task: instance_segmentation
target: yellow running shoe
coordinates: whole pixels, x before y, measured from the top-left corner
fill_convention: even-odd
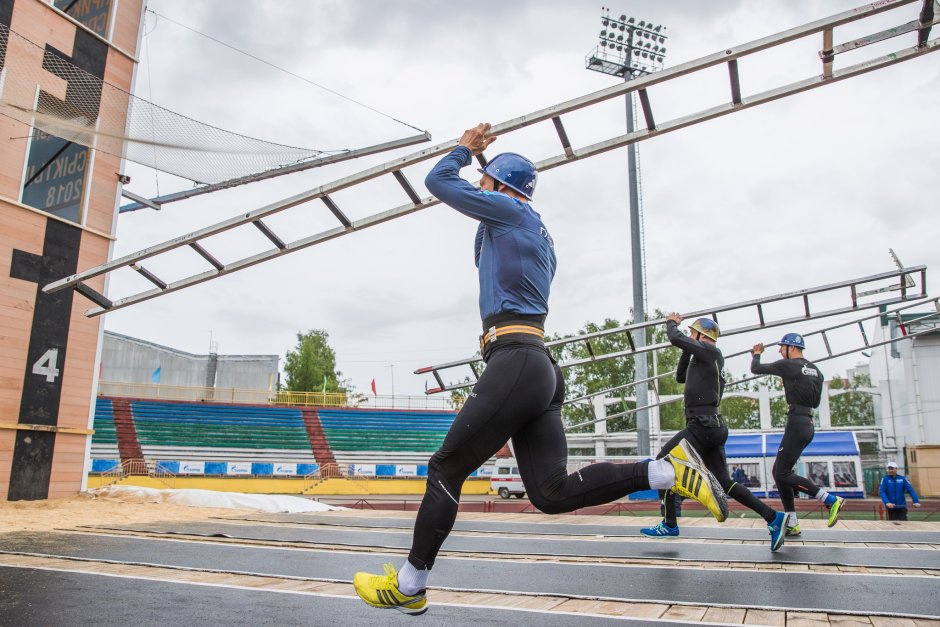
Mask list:
[[[670,451],[666,457],[672,464],[676,475],[676,482],[672,490],[686,498],[691,498],[702,503],[711,514],[720,522],[724,522],[728,515],[727,497],[715,477],[708,471],[699,455],[687,441],[683,439]]]
[[[829,512],[827,526],[831,528],[835,525],[838,520],[842,508],[845,502],[844,498],[836,496],[835,499],[836,499],[830,507]]]
[[[398,590],[397,572],[392,564],[384,564],[385,575],[379,575],[363,572],[355,573],[353,581],[355,590],[359,597],[369,605],[380,609],[395,609],[410,615],[420,615],[427,611],[427,604],[425,590],[420,591],[414,595],[405,595]]]

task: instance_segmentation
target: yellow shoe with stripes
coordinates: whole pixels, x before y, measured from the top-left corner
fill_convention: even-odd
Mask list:
[[[355,590],[359,597],[369,605],[380,609],[395,609],[410,615],[420,615],[427,611],[427,604],[425,590],[420,591],[414,595],[405,595],[398,590],[397,572],[392,564],[384,564],[385,575],[379,575],[363,572],[355,573],[353,581]]]
[[[687,441],[683,439],[670,451],[666,457],[672,464],[676,475],[676,482],[672,490],[684,497],[693,499],[703,504],[710,513],[720,522],[724,522],[728,515],[727,497],[715,477],[708,471],[699,455]]]

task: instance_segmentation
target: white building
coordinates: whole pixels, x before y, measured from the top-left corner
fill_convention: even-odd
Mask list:
[[[213,352],[200,355],[189,353],[151,342],[105,330],[102,350],[100,379],[102,383],[102,393],[114,393],[107,384],[119,383],[132,384],[154,384],[200,388],[229,388],[251,390],[276,390],[278,381],[278,355],[219,355]]]
[[[899,321],[896,317],[883,318],[883,326],[876,327],[874,343],[924,331],[921,335],[874,348],[870,360],[870,373],[872,385],[880,391],[881,412],[876,412],[876,419],[884,428],[889,445],[894,439],[900,452],[911,445],[940,444],[940,313],[927,314],[904,314]]]

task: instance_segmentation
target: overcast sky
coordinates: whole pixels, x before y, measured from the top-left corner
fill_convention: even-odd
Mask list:
[[[889,247],[907,264],[940,269],[938,199],[940,55],[927,56],[640,143],[648,308],[687,312],[892,270]],[[601,29],[598,3],[563,0],[456,3],[433,2],[216,0],[197,3],[149,0],[152,10],[345,96],[348,100],[232,51],[149,12],[136,81],[136,95],[200,121],[257,138],[322,150],[353,148],[410,135],[416,131],[350,101],[355,100],[431,133],[435,145],[482,121],[501,122],[616,84],[619,79],[584,69]],[[194,353],[207,353],[211,334],[221,354],[286,354],[301,329],[326,329],[342,372],[362,392],[375,378],[379,393],[422,394],[426,380],[411,373],[419,367],[471,356],[479,333],[478,289],[472,251],[475,223],[442,205],[185,290],[108,314],[105,328]],[[543,173],[533,203],[554,237],[559,264],[551,295],[548,333],[574,333],[589,321],[626,320],[632,300],[626,148]],[[861,5],[856,1],[677,2],[627,1],[610,9],[667,26],[667,68]],[[133,252],[419,149],[414,148],[167,205],[164,210],[127,213],[119,217],[115,257]],[[819,73],[820,35],[758,61],[740,61],[744,96]],[[666,120],[728,100],[727,71],[720,67],[700,78],[650,91],[657,119]],[[620,99],[565,120],[576,148],[625,133],[624,105]],[[542,130],[501,136],[487,154],[516,150],[537,161],[560,152],[548,124]],[[354,219],[371,215],[405,202],[392,184],[336,197]],[[130,164],[131,191],[148,197],[184,189],[191,183]],[[836,29],[836,43],[915,19],[919,2],[862,24]],[[308,225],[296,218],[268,221],[290,241],[335,225],[318,202]],[[727,340],[725,352],[778,339],[785,330],[811,331],[819,322]],[[216,241],[215,254],[229,261],[257,252],[237,237]],[[835,67],[914,44],[910,35],[836,63]],[[161,277],[174,279],[204,268],[154,261]],[[858,355],[822,368],[831,376],[865,359]],[[115,277],[111,297],[126,296],[133,281]],[[421,173],[408,173],[425,196]],[[739,375],[746,364],[728,364]],[[810,359],[823,349],[809,345]]]

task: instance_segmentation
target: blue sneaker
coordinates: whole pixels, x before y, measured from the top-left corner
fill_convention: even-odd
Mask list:
[[[784,543],[786,532],[786,527],[787,515],[783,512],[777,512],[774,521],[768,525],[768,530],[770,534],[771,542],[771,551],[776,552]]]
[[[644,535],[652,537],[676,537],[680,535],[678,526],[672,527],[666,524],[665,521],[661,521],[656,526],[647,528],[641,528],[640,532]]]

